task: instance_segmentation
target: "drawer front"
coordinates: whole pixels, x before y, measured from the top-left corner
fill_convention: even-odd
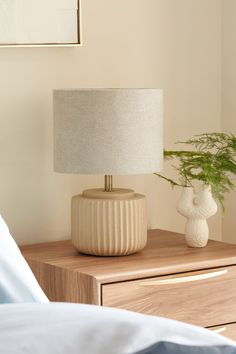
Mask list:
[[[205,271],[191,272],[170,276],[165,276],[140,280],[136,280],[104,285],[102,287],[102,305],[126,309],[146,314],[161,316],[205,327],[215,326],[224,323],[231,323],[236,321],[236,265],[231,267],[210,269]]]
[[[233,324],[225,325],[221,326],[213,327],[211,327],[209,329],[226,337],[232,340],[236,341],[236,323]]]

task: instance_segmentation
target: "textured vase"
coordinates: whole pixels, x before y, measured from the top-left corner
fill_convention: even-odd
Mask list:
[[[209,236],[209,230],[207,222],[207,219],[212,216],[217,212],[217,205],[212,195],[210,186],[205,186],[197,192],[191,187],[184,187],[181,194],[180,198],[177,204],[177,211],[187,219],[185,229],[185,236],[186,242],[189,247],[205,247],[207,244]]]

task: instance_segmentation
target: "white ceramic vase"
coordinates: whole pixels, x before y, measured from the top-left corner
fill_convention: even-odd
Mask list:
[[[207,222],[207,219],[212,216],[217,212],[217,205],[212,195],[210,186],[203,186],[200,190],[196,192],[193,187],[184,187],[181,194],[177,204],[177,211],[182,215],[187,218],[185,230],[185,236],[186,242],[189,247],[205,247],[207,244],[209,236],[209,230]]]

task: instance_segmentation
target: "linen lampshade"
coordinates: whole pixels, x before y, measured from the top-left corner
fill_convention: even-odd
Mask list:
[[[79,251],[89,254],[107,256],[131,254],[141,249],[145,246],[147,238],[146,197],[128,189],[112,189],[112,175],[140,174],[157,172],[161,170],[163,157],[162,120],[162,90],[158,89],[73,89],[71,90],[54,90],[53,98],[54,102],[54,170],[63,173],[94,174],[105,174],[105,188],[86,190],[82,194],[72,198],[72,241]]]
[[[153,173],[161,170],[163,157],[162,134],[162,90],[156,89],[81,89],[76,90],[54,90],[54,163],[55,171],[68,173],[91,174],[113,175]]]

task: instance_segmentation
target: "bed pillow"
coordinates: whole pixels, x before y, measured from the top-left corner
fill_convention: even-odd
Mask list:
[[[16,243],[12,237],[6,224],[0,214],[0,304],[7,303],[32,302],[50,302],[40,287],[31,270],[21,253]]]

